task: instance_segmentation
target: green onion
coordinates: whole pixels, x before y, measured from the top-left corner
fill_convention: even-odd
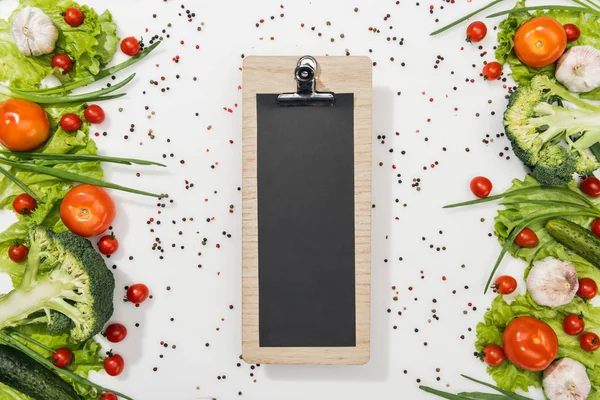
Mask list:
[[[461,375],[461,376],[467,379],[480,384],[486,386],[499,392],[503,394],[511,399],[518,400],[531,400],[533,399],[520,395],[519,395],[513,392],[505,390],[493,385],[487,383],[462,374]]]
[[[157,41],[137,55],[119,64],[101,71],[96,75],[89,76],[84,78],[66,83],[63,85],[49,88],[39,89],[17,89],[22,92],[34,92],[37,94],[50,94],[65,93],[79,87],[85,86],[97,81],[101,80],[108,76],[112,75],[134,64],[138,61],[144,58],[158,46],[161,42]]]
[[[40,104],[58,104],[93,101],[99,99],[104,100],[108,100],[102,96],[104,96],[118,90],[129,83],[135,76],[135,72],[124,80],[112,86],[91,92],[77,95],[62,96],[58,95],[48,95],[31,93],[13,89],[3,88],[5,94],[11,97],[26,100]]]
[[[40,348],[52,354],[56,351],[55,350],[43,344],[32,338],[17,331],[11,330],[9,334],[20,338],[31,343]]]
[[[11,336],[1,331],[0,332],[0,339],[4,341],[12,347],[24,353],[47,368],[59,374],[69,377],[74,381],[87,387],[91,387],[101,392],[102,393],[111,392],[124,399],[133,400],[133,398],[114,390],[106,388],[94,383],[83,377],[74,373],[70,370],[57,367],[50,361]]]
[[[447,30],[472,17],[473,16],[499,3],[504,0],[494,0],[485,6],[476,10],[473,12],[437,30],[431,33],[430,32],[430,36],[434,36]]]
[[[600,217],[600,212],[591,210],[587,212],[556,212],[538,215],[522,220],[522,222],[512,229],[511,233],[509,234],[492,270],[484,289],[484,294],[486,294],[494,275],[498,268],[504,256],[514,241],[519,232],[528,225],[541,221],[550,219],[555,217],[578,216]]]
[[[551,5],[546,5],[544,6],[532,6],[513,9],[501,11],[487,16],[487,18],[492,18],[504,15],[526,11],[541,10],[555,10],[572,11],[590,14],[600,16],[600,12],[590,8],[584,7],[567,6]]]
[[[108,182],[98,179],[82,175],[45,166],[21,163],[0,158],[0,163],[12,166],[23,170],[40,173],[56,177],[67,181],[91,184],[97,186],[114,189],[131,193],[160,198],[169,197],[165,194],[157,194],[126,187]]]
[[[464,397],[434,389],[430,387],[420,385],[419,388],[420,389],[424,391],[438,396],[449,400],[462,400],[467,399]]]
[[[462,392],[458,395],[462,396],[467,399],[472,400],[510,400],[511,398],[507,396],[499,394],[493,394],[478,392]]]
[[[25,183],[20,180],[14,175],[9,172],[5,169],[1,167],[0,168],[0,173],[7,177],[10,180],[20,188],[26,193],[30,195],[33,198],[39,203],[43,203],[43,202]]]
[[[600,7],[596,4],[591,0],[572,0],[576,3],[582,5],[582,6],[592,10],[597,9],[595,10],[600,10]]]
[[[21,152],[15,152],[4,150],[0,150],[0,155],[12,156],[14,157],[28,159],[40,159],[57,161],[80,162],[91,162],[93,161],[108,162],[129,165],[137,164],[138,165],[152,165],[166,167],[166,165],[161,163],[150,161],[137,159],[113,157],[108,156],[84,154],[53,154],[43,153]]]
[[[588,206],[581,204],[564,201],[546,200],[521,200],[523,201],[505,202],[501,203],[506,206],[519,206],[525,204],[545,205],[550,207],[555,206],[560,206],[580,208],[584,209],[589,210]]]

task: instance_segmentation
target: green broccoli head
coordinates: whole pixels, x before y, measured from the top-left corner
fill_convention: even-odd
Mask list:
[[[511,95],[504,117],[505,132],[511,142],[515,155],[526,165],[531,168],[533,174],[540,183],[548,185],[560,185],[571,181],[575,171],[583,175],[589,175],[600,166],[599,162],[586,149],[600,141],[600,107],[588,103],[574,96],[548,76],[538,75],[527,85],[521,85]],[[576,107],[562,107],[565,101]],[[557,99],[561,99],[561,106],[553,104]]]
[[[70,336],[73,341],[83,341],[98,333],[111,316],[113,311],[114,277],[105,264],[103,259],[94,249],[90,241],[70,232],[55,234],[43,227],[34,227],[29,231],[30,247],[25,273],[20,285],[0,300],[0,328],[20,325],[27,322],[29,316],[44,312],[47,316],[48,329],[55,332],[70,326]]]

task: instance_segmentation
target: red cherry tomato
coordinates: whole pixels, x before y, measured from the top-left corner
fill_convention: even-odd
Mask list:
[[[475,21],[470,24],[467,28],[466,32],[467,36],[466,41],[474,43],[480,41],[484,39],[487,33],[487,28],[484,22],[479,21]]]
[[[22,244],[14,244],[9,247],[8,254],[9,258],[15,263],[19,263],[23,261],[27,258],[28,250],[28,248]]]
[[[482,72],[485,80],[495,80],[499,78],[501,76],[502,72],[502,65],[496,61],[488,63],[483,67]]]
[[[82,125],[82,121],[81,121],[80,117],[75,114],[70,113],[62,116],[60,123],[62,129],[66,132],[71,133],[76,131],[80,129]]]
[[[59,68],[63,70],[63,74],[67,74],[72,68],[73,64],[71,59],[68,55],[64,54],[57,54],[52,58],[51,63],[51,67],[54,68]]]
[[[119,246],[119,242],[115,237],[113,233],[110,235],[106,235],[101,238],[98,243],[98,247],[100,252],[105,255],[110,255],[114,254],[117,250]]]
[[[54,365],[60,368],[64,368],[70,364],[72,360],[73,356],[72,352],[66,348],[57,349],[51,357],[51,360]]]
[[[507,295],[513,293],[517,287],[517,283],[516,279],[511,276],[507,275],[502,275],[495,280],[493,287],[499,294]]]
[[[591,176],[583,180],[580,184],[580,189],[586,194],[592,197],[596,197],[600,196],[600,181],[598,178]]]
[[[35,199],[28,194],[24,193],[15,197],[12,204],[14,210],[19,214],[24,215],[28,215],[37,207],[37,203]]]
[[[580,337],[580,345],[583,350],[588,351],[593,351],[597,350],[600,346],[600,339],[597,334],[589,332],[584,332]]]
[[[491,192],[493,187],[492,182],[488,178],[481,176],[477,176],[471,180],[470,185],[471,190],[474,195],[480,198],[484,198],[488,196]]]
[[[565,31],[567,39],[567,42],[572,42],[578,40],[581,34],[580,30],[576,25],[572,24],[565,24],[563,27]]]
[[[563,329],[565,333],[569,335],[576,336],[582,333],[584,329],[585,325],[583,314],[569,314],[563,321]]]
[[[524,228],[516,237],[514,242],[521,247],[527,247],[525,248],[535,247],[538,243],[538,238],[535,232],[528,228]]]
[[[110,354],[104,361],[104,368],[108,375],[112,376],[116,376],[122,373],[124,369],[124,361],[123,357],[117,354]]]
[[[600,218],[597,218],[592,222],[591,229],[594,234],[598,236],[600,236]]]
[[[483,361],[487,363],[488,365],[493,366],[497,366],[503,363],[506,358],[503,349],[499,346],[494,344],[486,345],[483,351]]]
[[[137,283],[129,287],[127,291],[127,299],[131,302],[135,304],[140,304],[148,298],[149,294],[149,290],[146,285],[141,283]]]
[[[101,394],[98,400],[118,400],[118,398],[114,393],[110,392],[106,392]]]
[[[95,104],[92,104],[85,109],[84,114],[85,119],[89,122],[93,124],[98,124],[102,123],[105,119],[105,114],[103,109],[99,106]]]
[[[77,27],[81,25],[83,23],[84,19],[84,15],[82,11],[78,8],[74,7],[70,7],[65,10],[64,15],[64,19],[66,23],[72,27]]]
[[[593,279],[589,278],[583,278],[579,280],[579,288],[577,292],[578,296],[585,300],[591,300],[597,295],[598,291],[598,287],[596,283]]]
[[[124,325],[117,323],[109,325],[106,329],[106,336],[107,340],[113,343],[117,343],[122,341],[126,338],[127,334],[127,329]]]
[[[140,52],[141,48],[139,41],[134,37],[127,37],[122,40],[122,41],[120,45],[121,51],[125,54],[129,56],[134,56],[138,54]]]

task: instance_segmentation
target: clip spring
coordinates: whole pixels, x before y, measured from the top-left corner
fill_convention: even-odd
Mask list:
[[[330,107],[334,105],[335,101],[335,97],[333,93],[327,92],[316,92],[316,81],[319,70],[319,65],[315,58],[311,56],[304,56],[299,59],[294,72],[294,76],[297,83],[297,93],[286,93],[278,95],[278,105],[284,107],[305,106]]]

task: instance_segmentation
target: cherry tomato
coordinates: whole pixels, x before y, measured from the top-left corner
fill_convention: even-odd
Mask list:
[[[19,99],[11,99],[0,104],[0,144],[6,148],[13,151],[27,151],[35,149],[46,141],[50,135],[50,123],[46,113],[42,107],[35,103]]]
[[[556,357],[558,350],[558,340],[556,334],[548,324],[535,318],[528,316],[523,316],[515,319],[508,324],[503,334],[503,349],[506,356],[512,363],[521,368],[530,371],[541,371],[548,367]]]
[[[98,400],[118,400],[118,398],[114,393],[110,392],[106,392],[101,394]]]
[[[72,68],[73,64],[71,59],[68,55],[64,54],[57,54],[52,58],[51,63],[51,67],[54,68],[58,68],[62,69],[63,73],[63,74],[67,74]]]
[[[563,26],[567,38],[567,42],[572,42],[578,40],[581,34],[580,30],[576,25],[572,24],[566,24]]]
[[[62,116],[60,120],[60,125],[62,129],[66,132],[71,133],[76,131],[80,129],[82,125],[82,121],[81,121],[80,117],[75,114],[70,113]]]
[[[143,302],[148,298],[149,294],[149,288],[144,284],[138,283],[129,287],[127,291],[127,298],[131,303],[139,304]]]
[[[502,275],[495,280],[493,287],[499,294],[507,295],[513,293],[517,287],[517,283],[516,279],[511,276],[507,275]]]
[[[87,107],[84,112],[84,116],[87,121],[93,124],[98,124],[102,123],[105,119],[105,114],[103,109],[99,106],[95,104],[92,104]]]
[[[500,63],[493,61],[495,62],[490,62],[486,64],[483,68],[482,73],[484,77],[485,80],[495,80],[499,78],[501,76],[502,72],[502,66]]]
[[[84,15],[82,11],[78,8],[74,7],[70,7],[65,10],[64,15],[64,19],[66,23],[72,27],[77,27],[81,25],[83,23],[84,19]]]
[[[593,279],[589,278],[583,278],[579,280],[579,288],[577,292],[578,296],[585,300],[591,300],[597,295],[598,291],[598,287],[596,283]]]
[[[86,237],[95,236],[101,234],[110,226],[114,219],[116,214],[115,205],[112,199],[106,191],[99,187],[87,184],[83,184],[75,187],[69,191],[63,200],[60,207],[60,215],[61,219],[68,229],[77,234]]]
[[[121,51],[125,54],[129,56],[134,56],[138,54],[140,52],[141,48],[139,41],[134,37],[127,37],[122,40],[122,41],[120,45]]]
[[[484,198],[488,196],[491,192],[493,187],[492,182],[488,178],[481,176],[477,176],[471,180],[470,185],[471,190],[474,195],[480,198]]]
[[[19,214],[24,215],[28,215],[37,207],[37,203],[35,199],[30,195],[26,193],[24,193],[15,197],[12,204],[14,210]]]
[[[117,354],[110,354],[104,361],[104,368],[108,375],[112,376],[116,376],[122,373],[124,369],[124,361],[123,357]]]
[[[100,252],[105,255],[110,255],[114,254],[117,250],[119,246],[118,240],[115,237],[113,233],[110,235],[106,235],[101,238],[98,243],[98,247]]]
[[[590,332],[584,332],[580,337],[580,345],[583,350],[588,351],[593,351],[597,350],[600,346],[600,339],[597,334]]]
[[[466,41],[474,43],[479,42],[484,39],[487,33],[487,28],[484,22],[479,21],[475,21],[470,24],[467,28],[466,33],[467,34]]]
[[[563,321],[563,329],[565,333],[569,335],[576,336],[582,333],[584,329],[585,325],[583,314],[569,314]]]
[[[600,197],[600,180],[595,177],[591,176],[584,179],[580,184],[580,190],[586,194],[592,197]]]
[[[503,363],[506,357],[503,350],[500,346],[493,344],[488,344],[483,350],[483,361],[487,363],[488,365],[493,366],[497,366]]]
[[[73,356],[72,352],[66,348],[61,348],[56,350],[51,357],[51,360],[54,365],[60,368],[64,368],[70,364],[71,364]]]
[[[538,68],[544,67],[557,61],[564,52],[566,48],[567,40],[567,36],[562,25],[552,18],[544,16],[540,16],[532,19],[524,23],[517,31],[514,37],[514,51],[518,58],[527,66]]]
[[[108,326],[105,331],[107,340],[113,343],[117,343],[122,341],[126,338],[127,334],[127,329],[124,325],[117,323]]]
[[[594,234],[598,236],[600,236],[600,218],[597,218],[592,222],[591,229]]]
[[[8,254],[9,258],[15,263],[19,263],[23,261],[27,258],[28,250],[28,248],[22,244],[14,244],[9,247]]]
[[[535,232],[528,228],[525,228],[518,233],[516,237],[514,242],[521,247],[529,248],[534,247],[538,244],[538,238]]]

